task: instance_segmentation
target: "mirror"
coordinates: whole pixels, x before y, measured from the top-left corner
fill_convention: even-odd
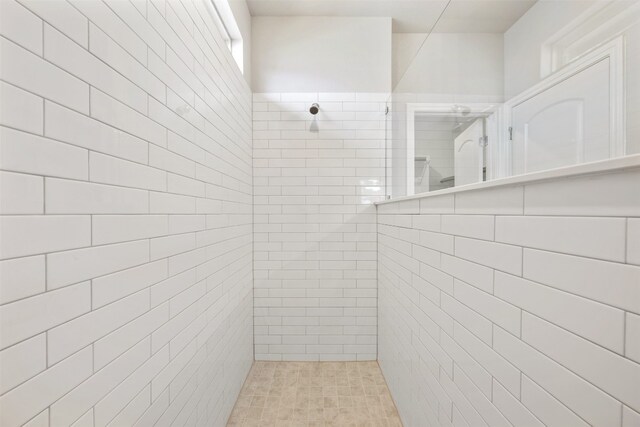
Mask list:
[[[497,139],[496,131],[494,105],[488,104],[461,105],[457,104],[422,104],[417,103],[408,105],[407,127],[408,145],[414,147],[412,156],[414,160],[414,193],[423,193],[486,180],[488,151],[488,142]]]
[[[415,48],[416,34],[394,34],[396,84],[388,103],[391,113],[387,115],[387,196],[396,197],[440,190],[490,180],[571,166],[640,152],[640,0],[559,0],[539,1],[451,0],[419,48]],[[414,49],[410,61],[401,55]]]

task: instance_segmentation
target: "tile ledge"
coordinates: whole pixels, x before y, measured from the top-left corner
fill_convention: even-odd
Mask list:
[[[460,193],[468,191],[488,189],[513,185],[534,183],[548,180],[573,177],[593,174],[613,172],[627,169],[640,168],[640,154],[635,154],[626,156],[594,162],[586,163],[537,172],[520,175],[483,182],[445,189],[409,196],[404,196],[392,199],[374,203],[376,206],[406,201],[422,199],[444,195]]]

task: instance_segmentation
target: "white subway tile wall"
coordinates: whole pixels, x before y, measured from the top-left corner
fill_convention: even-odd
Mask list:
[[[253,95],[254,191],[255,356],[257,360],[375,360],[377,356],[377,303],[376,208],[371,204],[384,199],[384,108],[388,93],[268,93]],[[320,103],[320,111],[314,118],[308,110],[314,102]]]
[[[624,171],[459,193],[380,205],[378,211],[379,361],[405,426],[609,426],[635,426],[640,418],[640,264],[637,256],[640,209],[639,168]]]
[[[252,282],[252,95],[210,15],[205,1],[125,1],[1,0],[0,5],[0,170],[0,426],[70,426],[225,425],[253,359]],[[375,213],[371,210],[370,223],[375,227]]]

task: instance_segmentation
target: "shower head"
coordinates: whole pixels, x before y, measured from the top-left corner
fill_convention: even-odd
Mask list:
[[[319,104],[317,103],[313,103],[309,110],[309,111],[312,115],[316,115],[319,111]]]

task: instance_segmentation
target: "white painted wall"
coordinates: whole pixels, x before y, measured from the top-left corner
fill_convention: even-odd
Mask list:
[[[414,58],[418,53],[423,43],[426,39],[427,35],[426,33],[393,33],[392,38],[392,87],[395,88],[412,62]]]
[[[504,92],[507,100],[539,82],[541,78],[541,46],[553,35],[562,29],[573,19],[593,5],[594,1],[588,0],[572,0],[570,1],[538,1],[508,30],[504,34]]]
[[[391,83],[391,18],[304,17],[253,17],[252,22],[252,48],[253,92],[389,92]]]
[[[503,34],[477,33],[431,33],[393,91],[414,94],[423,102],[501,102],[503,98]],[[417,36],[400,37],[396,36],[396,63],[399,71],[407,59],[401,60],[402,55],[412,56],[417,42]]]
[[[379,361],[405,427],[440,426],[592,426],[631,427],[640,424],[640,245],[640,194],[636,186],[640,179],[640,167],[621,171],[461,192],[381,205],[378,210]]]
[[[255,355],[257,360],[376,360],[377,307],[375,207],[371,203],[384,199],[384,103],[387,93],[273,93],[254,95],[254,181]],[[314,120],[308,110],[311,102],[319,102],[321,110]]]
[[[252,362],[252,177],[251,92],[216,30],[203,1],[174,2],[25,1],[3,0],[0,4],[1,61],[0,74],[0,426],[16,426],[195,425],[224,426]]]

